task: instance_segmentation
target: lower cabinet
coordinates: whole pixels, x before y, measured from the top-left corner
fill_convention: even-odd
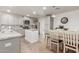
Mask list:
[[[10,38],[12,39],[8,39],[2,40],[0,42],[0,53],[19,53],[21,48],[20,47],[20,38]]]

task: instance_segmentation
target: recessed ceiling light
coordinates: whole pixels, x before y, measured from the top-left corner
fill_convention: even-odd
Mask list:
[[[55,18],[57,16],[55,15],[50,16]]]
[[[54,8],[56,8],[56,6],[51,6]]]
[[[7,7],[12,8],[14,6],[9,6]]]
[[[46,10],[47,8],[48,7],[43,7],[43,10]]]
[[[35,10],[34,12],[33,10],[33,14],[36,14]]]
[[[26,16],[30,16],[28,13]]]
[[[59,10],[61,8],[56,8],[56,10]]]
[[[8,9],[5,11],[10,12],[12,11]]]

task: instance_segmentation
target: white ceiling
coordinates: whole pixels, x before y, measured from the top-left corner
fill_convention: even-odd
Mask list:
[[[79,9],[79,6],[45,6],[48,8],[45,10],[43,10],[43,6],[0,6],[0,11],[2,12],[6,12],[7,9],[10,9],[12,11],[9,13],[20,15],[26,16],[28,13],[30,16],[31,17],[37,17],[44,16],[50,14],[57,14],[70,11],[77,10]],[[33,11],[37,12],[36,13],[34,16]]]

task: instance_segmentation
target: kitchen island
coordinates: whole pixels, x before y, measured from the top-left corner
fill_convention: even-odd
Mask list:
[[[25,40],[31,43],[34,43],[38,41],[39,40],[38,37],[39,37],[38,30],[30,29],[29,30],[25,30]]]
[[[17,32],[13,31],[6,31],[4,32],[0,32],[0,53],[17,53],[21,52],[20,50],[21,48],[20,49],[21,45],[20,47],[21,42],[20,41],[23,35]]]

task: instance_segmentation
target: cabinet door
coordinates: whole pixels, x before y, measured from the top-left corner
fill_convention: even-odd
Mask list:
[[[8,39],[0,41],[0,53],[16,53],[20,52],[20,38],[15,38],[13,39]]]
[[[8,24],[9,23],[8,19],[8,15],[2,15],[1,18],[1,24]]]

